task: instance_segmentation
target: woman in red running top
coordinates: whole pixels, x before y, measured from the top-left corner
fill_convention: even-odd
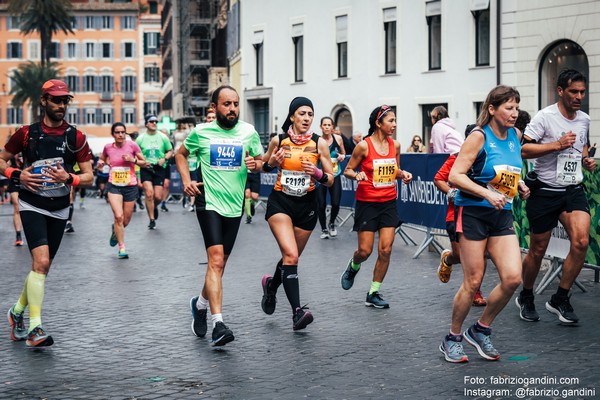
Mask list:
[[[380,296],[379,289],[388,269],[392,247],[395,235],[395,228],[400,224],[396,206],[397,192],[397,179],[402,179],[406,185],[412,180],[412,173],[400,170],[400,143],[392,139],[396,126],[395,112],[388,106],[384,105],[373,110],[369,118],[370,127],[367,137],[356,146],[344,172],[347,178],[359,181],[356,193],[355,222],[353,229],[358,232],[358,248],[348,263],[347,267],[341,278],[342,288],[346,290],[351,288],[362,263],[368,259],[373,249],[375,232],[379,233],[378,256],[375,266],[371,286],[366,298],[365,305],[377,308],[389,308],[389,304]]]

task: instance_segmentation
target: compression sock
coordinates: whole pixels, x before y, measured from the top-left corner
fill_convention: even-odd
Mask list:
[[[244,208],[246,215],[250,217],[251,215],[251,205],[252,199],[250,198],[246,198],[244,202]]]
[[[351,264],[351,268],[355,271],[359,271],[361,267],[361,264],[359,263],[355,263],[353,259],[352,258]]]
[[[71,203],[69,207],[69,211],[68,220],[69,222],[72,221],[73,214],[74,210],[73,203]]]
[[[298,282],[298,269],[297,265],[282,265],[281,270],[281,277],[285,292],[293,312],[300,307],[299,280]]]
[[[368,294],[370,295],[371,294],[375,292],[378,292],[380,288],[381,284],[381,282],[377,282],[373,281],[371,284],[371,286]]]
[[[560,298],[566,298],[568,297],[569,289],[565,289],[559,286],[556,293],[556,296]]]
[[[282,260],[281,258],[278,262],[270,284],[269,287],[270,290],[276,292],[282,282],[281,277],[282,279]]]
[[[29,312],[30,316],[29,331],[30,332],[36,327],[42,325],[41,316],[41,312],[44,294],[44,288],[46,275],[30,271],[27,281],[27,294],[29,305]]]
[[[29,274],[28,274],[23,286],[22,292],[18,300],[15,304],[13,308],[13,312],[18,315],[22,314],[25,310],[28,304],[27,293],[27,285],[29,278]]]

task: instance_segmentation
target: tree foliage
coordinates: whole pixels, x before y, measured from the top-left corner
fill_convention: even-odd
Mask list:
[[[10,0],[8,11],[11,15],[21,18],[20,30],[24,34],[29,34],[36,31],[40,34],[41,48],[41,60],[43,65],[48,64],[50,59],[52,40],[52,36],[62,30],[65,34],[74,33],[71,25],[72,5],[70,0]]]
[[[29,62],[20,64],[17,70],[13,71],[11,76],[13,83],[10,94],[13,95],[12,102],[13,107],[17,108],[28,102],[33,112],[38,105],[41,94],[42,86],[47,80],[56,79],[61,74],[57,63],[53,62],[46,65],[29,61]],[[37,120],[39,113],[32,112],[33,118]]]

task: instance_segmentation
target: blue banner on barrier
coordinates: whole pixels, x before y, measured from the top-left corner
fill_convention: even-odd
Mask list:
[[[448,154],[401,154],[401,168],[412,173],[414,179],[409,185],[405,185],[400,181],[398,182],[400,190],[397,202],[400,219],[404,222],[428,227],[446,229],[445,219],[447,208],[447,198],[433,183],[435,175],[448,157]],[[358,182],[348,179],[341,175],[342,190],[341,207],[354,208],[355,204],[355,193]],[[276,181],[277,173],[261,173],[260,197],[268,197]],[[350,157],[340,163],[340,168],[345,169]]]
[[[182,180],[181,179],[180,175],[175,166],[171,166],[169,190],[169,193],[175,195],[179,195],[183,194]]]
[[[399,181],[400,189],[400,194],[398,200],[398,211],[400,218],[403,222],[429,227],[436,228],[445,229],[446,225],[445,220],[447,208],[447,200],[445,194],[438,189],[433,183],[435,175],[446,160],[450,154],[402,154],[400,159],[401,161],[401,168],[409,172],[413,175],[413,179],[410,184],[406,185]]]

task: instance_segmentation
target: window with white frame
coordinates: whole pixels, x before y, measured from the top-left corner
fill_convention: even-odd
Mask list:
[[[158,47],[159,43],[160,33],[156,32],[148,32],[144,34],[144,55],[154,55],[158,54]]]
[[[121,91],[125,93],[131,93],[135,92],[136,88],[136,77],[134,76],[122,76],[121,79]]]
[[[12,16],[7,16],[6,19],[7,26],[7,30],[16,30],[20,29],[21,19],[20,17]]]
[[[92,42],[87,42],[83,45],[85,45],[85,58],[88,59],[95,59],[96,57],[96,43]]]
[[[136,123],[135,118],[135,108],[131,108],[127,107],[123,109],[123,113],[122,111],[123,118],[122,118],[124,123],[127,124],[134,124]]]
[[[111,59],[114,57],[113,44],[111,43],[101,43],[101,55],[102,59]]]
[[[90,124],[96,124],[96,109],[94,108],[86,108],[85,111],[85,123],[89,125]]]
[[[114,18],[111,16],[102,16],[101,19],[101,29],[109,30],[113,29],[114,23]]]
[[[22,58],[22,43],[20,42],[8,42],[7,45],[7,58],[10,59],[18,59]]]
[[[121,19],[121,30],[133,30],[136,28],[137,22],[137,18],[134,16],[122,16]]]
[[[91,30],[91,29],[95,29],[95,17],[93,16],[84,16],[83,19],[84,29]]]
[[[436,0],[434,1],[430,1],[426,3],[426,18],[428,26],[428,48],[429,70],[441,70],[441,54],[442,50],[441,45],[441,0]]]
[[[159,112],[159,102],[144,102],[144,115],[152,114],[157,115]]]
[[[73,30],[77,30],[79,26],[78,19],[78,17],[72,16],[70,17],[69,18],[71,27]]]
[[[40,58],[40,42],[38,41],[29,41],[28,44],[28,58],[31,60],[39,60]]]
[[[23,124],[23,111],[22,107],[15,108],[11,107],[7,107],[7,124],[12,125]]]
[[[79,44],[75,42],[69,42],[65,44],[65,58],[68,59],[74,60],[79,58]]]
[[[69,124],[74,125],[78,125],[79,123],[79,109],[75,107],[72,106],[67,109],[66,115],[66,119]]]
[[[113,122],[113,113],[112,109],[108,108],[103,108],[102,111],[102,124],[112,124]]]
[[[347,77],[348,75],[348,15],[336,16],[336,31],[337,53],[337,77]]]
[[[490,65],[490,11],[489,0],[474,0],[472,2],[471,11],[474,17],[475,29],[475,66],[486,66]]]
[[[253,37],[253,46],[255,50],[256,64],[256,86],[262,86],[264,82],[264,62],[263,49],[264,31],[255,31]]]
[[[60,43],[56,41],[53,41],[50,46],[49,53],[50,58],[60,59],[61,58],[60,51]]]
[[[101,84],[101,88],[100,88],[102,93],[112,93],[114,89],[114,77],[109,75],[102,75],[104,76],[100,76]]]
[[[135,43],[131,42],[123,42],[121,45],[121,58],[134,58],[135,56]]]
[[[144,78],[145,82],[160,82],[160,76],[159,67],[155,64],[151,65],[144,68]]]
[[[303,24],[294,24],[292,27],[292,39],[294,46],[294,82],[303,82],[304,78],[303,77]]]
[[[64,78],[65,82],[69,88],[71,92],[78,92],[80,91],[79,84],[79,77],[76,72],[68,72],[67,73]]]
[[[86,73],[83,78],[83,91],[86,92],[92,92],[96,91],[96,76],[92,74]]]
[[[384,34],[385,40],[384,44],[385,50],[385,74],[392,74],[396,73],[396,61],[397,33],[396,20],[397,22],[396,7],[383,9]]]

